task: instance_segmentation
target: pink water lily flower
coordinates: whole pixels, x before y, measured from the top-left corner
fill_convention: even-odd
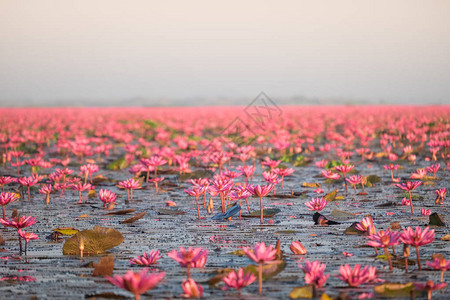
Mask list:
[[[259,293],[261,296],[262,292],[262,266],[264,263],[268,263],[276,260],[276,256],[277,250],[273,248],[273,246],[266,247],[265,243],[261,242],[256,244],[253,250],[248,247],[243,248],[244,253],[251,259],[257,263],[259,267],[258,270]]]
[[[248,191],[254,195],[258,196],[260,199],[260,219],[261,225],[263,222],[263,206],[262,197],[263,197],[269,194],[270,192],[274,187],[273,183],[268,185],[262,186],[258,185],[254,186],[250,186],[250,185],[247,187]]]
[[[108,277],[106,278],[109,282],[118,287],[124,289],[134,294],[135,300],[140,300],[140,295],[151,289],[155,288],[161,281],[164,278],[165,274],[164,272],[158,273],[148,273],[148,269],[142,269],[139,273],[135,273],[130,269],[124,276],[117,275],[113,277]]]
[[[376,274],[376,267],[365,266],[362,270],[360,264],[356,264],[353,269],[347,264],[343,266],[341,265],[339,268],[340,275],[337,277],[348,284],[351,287],[356,287],[363,284],[370,282],[380,282]]]
[[[19,229],[18,232],[19,236],[25,240],[25,245],[24,250],[25,256],[27,253],[27,247],[28,243],[32,240],[35,240],[39,238],[37,234],[31,233],[26,232],[21,229]]]
[[[101,189],[99,192],[98,196],[101,201],[102,201],[104,205],[103,206],[105,207],[110,204],[115,202],[117,198],[116,194],[110,191],[111,190]]]
[[[441,283],[443,282],[444,272],[450,269],[450,260],[447,260],[442,257],[437,257],[439,258],[436,258],[432,261],[427,261],[426,264],[429,267],[441,271],[441,275],[440,279]]]
[[[162,258],[161,257],[159,253],[159,250],[152,250],[152,251],[148,253],[144,252],[142,256],[138,256],[135,258],[130,259],[129,263],[143,266],[147,266],[157,264],[158,259]]]
[[[201,298],[203,295],[203,287],[199,284],[196,283],[193,279],[189,278],[190,279],[183,279],[181,286],[184,293],[180,296],[182,297],[187,298]]]
[[[417,258],[419,270],[421,270],[421,266],[419,252],[419,247],[430,243],[434,241],[435,237],[435,229],[430,230],[430,227],[426,227],[423,231],[418,225],[414,231],[411,227],[406,228],[401,232],[401,236],[400,238],[402,242],[408,245],[414,246],[416,249]]]
[[[170,251],[167,255],[179,263],[181,267],[187,267],[187,272],[188,280],[190,277],[190,268],[203,268],[207,260],[208,251],[200,247],[196,248],[188,247],[190,248],[186,249],[180,246],[179,251],[175,250]]]
[[[436,284],[431,280],[426,280],[428,281],[424,284],[420,283],[414,283],[414,285],[415,289],[425,291],[427,292],[428,300],[431,300],[432,292],[436,290],[442,289],[446,287],[447,287],[447,283],[442,283]]]
[[[308,210],[313,211],[318,211],[316,212],[323,210],[324,208],[328,203],[328,201],[323,197],[318,197],[316,198],[312,198],[312,200],[305,203],[305,204],[308,208]]]
[[[3,213],[3,219],[5,219],[5,206],[10,203],[18,199],[18,195],[15,193],[6,192],[1,192],[0,197],[0,205],[2,205]]]
[[[303,255],[307,253],[307,251],[305,247],[304,247],[300,241],[293,241],[289,247],[292,252],[297,255]]]
[[[312,284],[316,286],[317,287],[321,287],[325,284],[327,280],[330,275],[325,275],[324,272],[326,268],[326,264],[325,264],[320,261],[310,261],[306,260],[303,266],[299,264],[299,268],[303,271],[305,275],[304,280],[306,284]]]
[[[237,289],[240,296],[241,292],[241,289],[249,285],[255,281],[257,277],[250,272],[245,273],[243,268],[240,268],[237,272],[233,270],[226,275],[222,279],[226,285],[223,289],[223,290],[227,290],[231,288]]]
[[[411,182],[408,181],[408,182],[401,184],[395,184],[395,186],[403,190],[404,190],[408,191],[410,203],[411,211],[412,215],[414,213],[412,200],[411,191],[413,190],[422,184],[422,182],[421,181],[417,181]]]

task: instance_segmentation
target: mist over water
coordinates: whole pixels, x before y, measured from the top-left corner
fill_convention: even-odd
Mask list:
[[[0,106],[41,106],[45,105],[86,106],[243,105],[253,100],[262,90],[282,104],[448,104],[450,91],[450,40],[449,1],[443,1],[297,1],[228,1],[224,3],[205,1],[134,1],[128,2],[109,0],[68,2],[64,1],[43,0],[38,2],[2,1],[0,5]]]

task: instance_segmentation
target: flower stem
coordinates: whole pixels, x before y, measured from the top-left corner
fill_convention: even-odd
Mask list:
[[[421,265],[419,253],[419,248],[420,247],[416,246],[416,252],[418,264],[419,270],[423,270],[421,268]]]
[[[259,291],[259,294],[262,295],[262,263],[259,263],[258,274]]]
[[[413,207],[412,199],[411,192],[412,191],[408,190],[409,196],[410,201],[411,213],[414,214]]]
[[[198,219],[200,219],[199,203],[198,201],[199,197],[200,196],[196,196],[196,202],[198,214]]]
[[[262,197],[260,197],[260,221],[262,225],[263,223],[263,208]]]
[[[384,247],[385,255],[387,256],[389,264],[390,269],[392,272],[393,268],[392,263],[390,255],[388,251],[388,247],[386,246]]]

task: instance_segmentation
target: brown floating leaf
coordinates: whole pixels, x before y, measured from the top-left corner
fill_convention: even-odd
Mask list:
[[[321,186],[321,184],[316,182],[313,183],[303,182],[302,186],[305,187],[316,188],[320,188]]]
[[[84,240],[84,249],[83,254],[88,255],[92,255],[104,253],[107,250],[121,244],[124,240],[123,235],[118,231],[112,228],[101,227],[96,225],[93,230],[84,230],[76,234],[71,237],[64,243],[63,248],[63,255],[80,255],[79,240],[82,236]]]
[[[281,210],[276,208],[271,208],[267,209],[263,209],[263,216],[269,218],[273,217],[276,214],[280,212],[281,212]],[[260,217],[260,210],[252,211],[250,215],[244,215],[241,217],[252,217],[256,218]]]
[[[133,209],[123,209],[125,210],[121,210],[113,212],[108,213],[105,215],[123,215],[135,212],[137,210]]]
[[[412,282],[407,283],[403,284],[397,283],[388,283],[379,285],[374,287],[374,290],[376,293],[386,297],[393,297],[397,298],[404,297],[409,297],[414,287]]]
[[[401,229],[401,224],[400,226],[399,222],[395,221],[396,222],[391,222],[391,229],[393,230],[397,230]]]
[[[100,263],[94,263],[94,267],[93,276],[110,276],[113,274],[114,264],[114,257],[113,255],[109,255],[104,257],[98,262]]]
[[[121,224],[129,224],[134,222],[140,219],[146,215],[146,212],[141,212],[134,215],[134,216],[125,220],[121,221]]]
[[[4,245],[5,242],[2,236],[0,234],[0,245]]]
[[[12,217],[13,219],[17,217],[18,216],[18,212],[17,209],[14,209],[12,213]]]
[[[448,234],[444,236],[440,239],[446,241],[450,241],[450,234]]]
[[[338,190],[333,190],[335,191],[332,191],[323,197],[328,201],[328,202],[333,201],[335,200],[338,192]]]
[[[305,298],[309,299],[313,298],[314,290],[313,286],[312,285],[309,285],[301,287],[296,287],[289,293],[289,297],[292,299]]]
[[[88,193],[88,197],[89,199],[94,198],[98,197],[97,196],[97,194],[95,190],[90,190]]]

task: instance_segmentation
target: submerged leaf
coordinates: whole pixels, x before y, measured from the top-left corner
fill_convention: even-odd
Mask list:
[[[158,214],[161,215],[181,215],[187,213],[175,207],[173,208],[159,208],[158,210]]]
[[[80,238],[83,238],[84,244],[84,249],[83,253],[86,255],[92,255],[104,253],[107,250],[121,244],[124,240],[123,235],[118,231],[112,228],[103,227],[95,226],[93,230],[84,230],[76,234],[71,237],[64,243],[63,248],[63,255],[80,255],[79,242]]]
[[[351,213],[337,209],[333,209],[333,210],[331,214],[334,218],[347,219],[355,218],[355,215],[357,214]]]
[[[135,212],[137,210],[133,209],[123,209],[125,210],[121,210],[113,212],[111,212],[104,215],[123,215]]]
[[[314,291],[312,285],[308,285],[306,286],[300,287],[296,287],[289,293],[289,297],[292,299],[306,298],[309,299],[313,298]]]

